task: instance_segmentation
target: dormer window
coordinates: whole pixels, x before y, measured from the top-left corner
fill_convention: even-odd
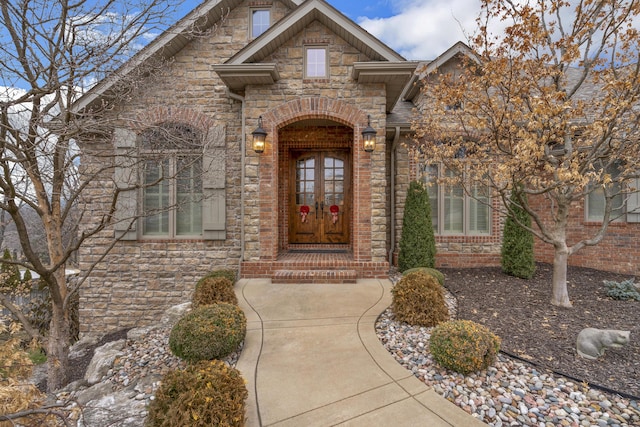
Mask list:
[[[326,46],[307,46],[305,49],[305,78],[315,79],[328,77],[328,65],[327,54],[328,50]]]
[[[270,9],[251,9],[251,38],[256,38],[262,34],[270,27],[271,23]]]

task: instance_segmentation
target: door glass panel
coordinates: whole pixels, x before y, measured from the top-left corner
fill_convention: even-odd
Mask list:
[[[325,157],[324,162],[324,196],[325,204],[330,206],[335,205],[342,206],[344,201],[344,164],[343,160],[331,157]]]
[[[302,159],[296,162],[296,195],[295,199],[297,205],[307,205],[311,206],[314,202],[315,182],[315,158]]]

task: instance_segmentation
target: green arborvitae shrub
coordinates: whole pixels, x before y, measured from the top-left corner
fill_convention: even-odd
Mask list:
[[[392,309],[397,319],[412,325],[431,327],[448,320],[449,316],[444,296],[444,289],[435,277],[429,274],[418,271],[403,277],[392,289]]]
[[[417,267],[419,268],[414,268],[406,270],[401,274],[404,276],[416,272],[423,272],[431,275],[437,279],[440,284],[440,285],[444,285],[444,282],[445,278],[443,273],[435,269],[426,267]]]
[[[404,211],[402,231],[401,237],[399,245],[400,249],[398,260],[398,268],[402,272],[412,268],[421,267],[425,267],[434,268],[436,252],[435,240],[431,216],[431,207],[428,192],[425,186],[421,183],[417,181],[412,181],[409,186]]]
[[[436,362],[442,366],[465,375],[474,372],[485,369],[493,364],[500,349],[501,340],[484,326],[468,320],[456,320],[443,323],[437,326],[432,330],[430,338],[430,350]]]
[[[221,426],[245,426],[245,404],[248,394],[245,383],[239,371],[220,361],[203,361],[196,364],[187,366],[184,370],[172,371],[165,375],[155,395],[149,406],[149,410],[145,426],[150,427],[163,427],[186,426],[198,427]]]
[[[2,263],[0,266],[0,272],[6,277],[3,284],[0,285],[6,289],[11,290],[16,289],[21,282],[21,277],[18,266],[9,262],[13,260],[10,252],[8,248],[4,250],[2,259]]]
[[[32,281],[33,279],[31,271],[28,269],[26,269],[22,279],[23,284],[24,283],[28,283]]]
[[[233,285],[236,281],[237,275],[235,270],[227,269],[222,269],[218,270],[215,270],[207,274],[206,277],[224,277],[228,279],[232,284]]]
[[[214,304],[219,302],[223,302],[237,305],[238,301],[233,288],[233,284],[227,277],[215,277],[207,276],[200,280],[197,284],[192,300],[192,308],[197,308],[201,306]]]
[[[620,282],[610,281],[605,280],[604,283],[607,290],[607,295],[611,298],[618,300],[633,300],[640,301],[640,294],[638,285],[634,284],[634,278]]]
[[[177,356],[189,362],[194,362],[202,360],[222,359],[237,349],[246,334],[246,318],[242,310],[237,305],[226,303],[218,303],[212,305],[202,306],[188,313],[178,321],[171,331],[169,339],[169,345],[172,352]]]
[[[535,271],[534,244],[534,237],[532,233],[521,226],[519,223],[531,228],[531,217],[521,206],[527,203],[526,194],[515,191],[511,195],[509,213],[505,221],[502,246],[501,251],[501,261],[502,271],[506,274],[525,279],[530,279],[533,275]]]

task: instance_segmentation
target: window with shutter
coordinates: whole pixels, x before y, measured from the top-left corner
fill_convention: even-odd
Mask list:
[[[166,123],[146,130],[139,135],[124,129],[117,129],[114,138],[116,153],[114,177],[119,194],[116,206],[115,223],[116,237],[123,240],[176,238],[221,240],[226,238],[225,165],[225,132],[223,126],[214,126],[204,135],[189,126],[178,123]]]

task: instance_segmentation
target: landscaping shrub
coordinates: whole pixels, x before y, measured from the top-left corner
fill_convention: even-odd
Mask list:
[[[430,338],[430,350],[436,362],[442,366],[465,375],[474,372],[485,369],[494,363],[500,348],[501,340],[487,328],[474,322],[466,320],[456,320],[443,323],[437,326],[432,330]]]
[[[417,267],[419,268],[415,268],[409,269],[403,272],[403,276],[416,272],[423,272],[428,274],[431,275],[437,279],[440,285],[444,285],[444,282],[445,278],[443,273],[433,268],[423,267]]]
[[[402,230],[401,238],[399,244],[400,250],[398,260],[398,267],[401,273],[411,268],[422,267],[427,267],[431,268],[435,267],[435,259],[436,251],[435,240],[431,216],[431,207],[428,192],[425,186],[421,183],[417,181],[412,181],[409,186],[404,210]]]
[[[237,305],[238,301],[235,293],[233,289],[233,283],[226,277],[207,276],[198,281],[192,300],[192,308],[197,308],[201,306],[214,304],[219,302],[223,302]]]
[[[172,352],[177,356],[189,362],[204,360],[220,359],[225,357],[238,348],[246,333],[246,317],[240,308],[235,305],[227,303],[218,303],[212,305],[202,306],[188,313],[178,321],[171,331],[169,339],[169,345]]]
[[[9,249],[5,249],[3,254],[2,261],[0,268],[0,273],[3,273],[4,281],[1,285],[1,287],[7,290],[12,290],[16,289],[21,282],[21,277],[18,266],[9,262],[13,260]]]
[[[184,370],[171,371],[163,378],[161,384],[149,406],[149,412],[145,423],[146,427],[203,426],[245,426],[245,404],[248,394],[244,380],[241,376],[239,371],[220,361],[203,361],[196,364],[187,366]]]
[[[638,285],[634,284],[634,278],[620,282],[610,281],[603,281],[607,289],[607,295],[612,298],[618,300],[633,300],[640,301],[640,293],[638,289]]]
[[[235,270],[227,269],[222,269],[218,270],[215,270],[207,274],[206,277],[224,277],[228,279],[232,284],[232,285],[235,284],[237,275]]]
[[[511,212],[507,216],[505,221],[502,246],[501,249],[501,261],[502,271],[506,274],[525,279],[530,279],[533,275],[535,271],[534,244],[534,237],[532,233],[521,226],[520,223],[531,228],[531,217],[521,206],[527,203],[526,194],[515,192],[512,192],[509,204]]]
[[[392,309],[397,319],[410,324],[429,327],[434,326],[444,321],[448,320],[449,316],[444,296],[444,289],[435,277],[430,274],[418,271],[405,276],[392,288]]]
[[[0,334],[7,338],[0,341],[0,414],[12,414],[41,407],[47,396],[40,392],[35,385],[27,381],[32,371],[32,364],[27,353],[22,349],[20,340],[16,337],[18,329],[13,324],[9,328],[0,320]],[[0,427],[11,427],[16,425],[35,426],[50,426],[57,425],[55,417],[44,414],[35,414],[10,421],[0,421]]]

